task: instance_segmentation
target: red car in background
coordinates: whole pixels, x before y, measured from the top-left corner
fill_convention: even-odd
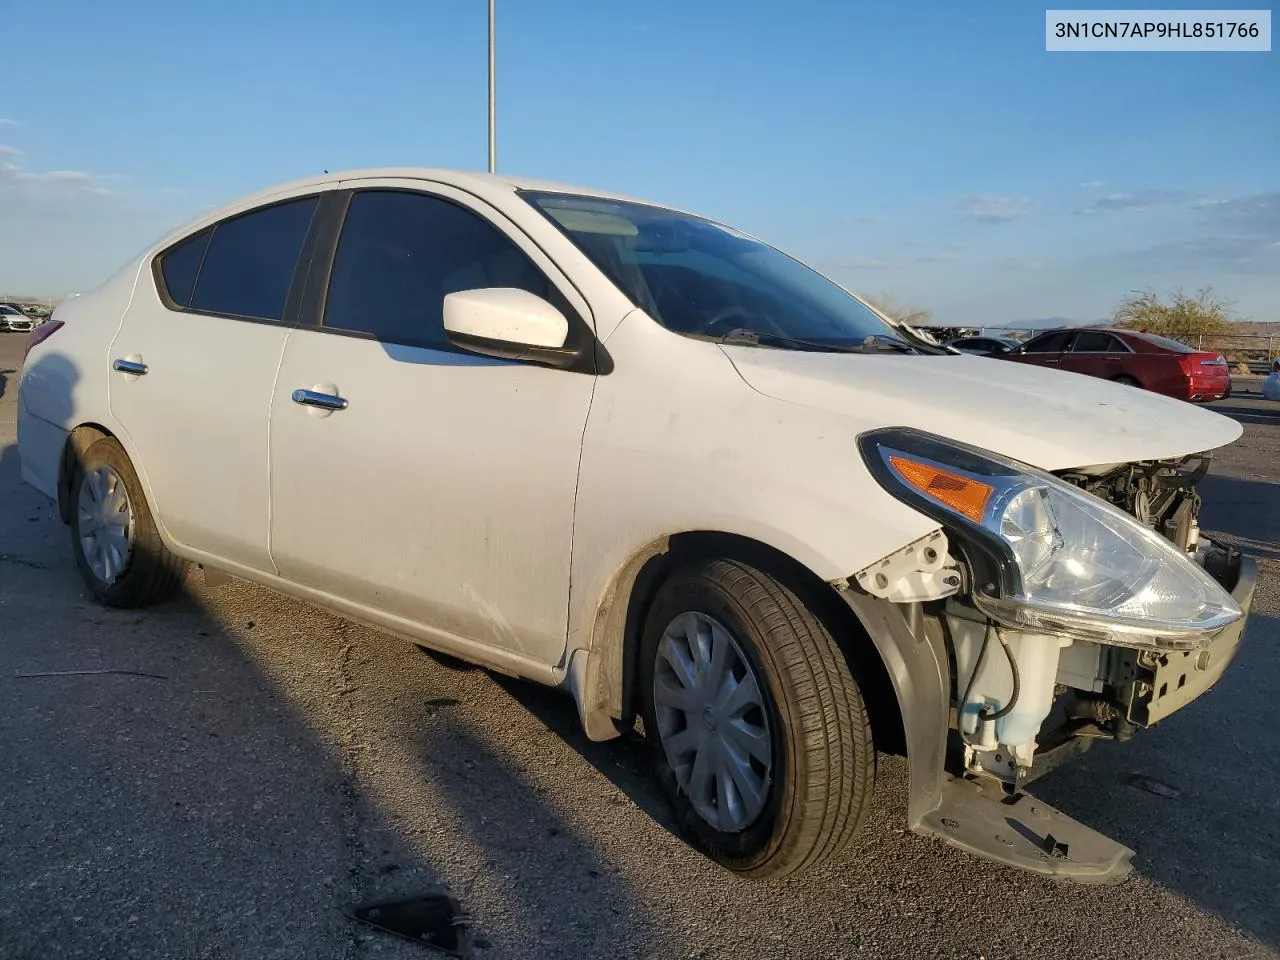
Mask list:
[[[999,359],[1039,365],[1093,376],[1138,387],[1186,401],[1204,402],[1223,398],[1230,394],[1231,381],[1228,363],[1220,353],[1200,351],[1174,340],[1151,334],[1127,330],[1079,328],[1047,332],[1035,337],[1015,351],[999,355]]]

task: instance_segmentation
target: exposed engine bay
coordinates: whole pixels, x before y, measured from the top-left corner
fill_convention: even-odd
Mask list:
[[[1089,472],[1065,471],[1058,474],[1060,478],[1093,494],[1130,514],[1146,526],[1160,533],[1187,552],[1193,552],[1199,537],[1198,518],[1202,502],[1196,488],[1209,469],[1211,458],[1204,453],[1175,460],[1150,461],[1099,468]]]
[[[952,726],[957,740],[955,761],[966,774],[996,778],[1014,790],[1084,752],[1097,740],[1127,740],[1138,728],[1150,726],[1195,699],[1219,678],[1234,654],[1239,633],[1195,650],[1167,649],[1111,644],[997,625],[959,592],[942,601],[940,615],[952,663],[953,691]],[[1057,477],[1119,508],[1178,546],[1230,593],[1236,588],[1241,568],[1239,552],[1200,536],[1200,496],[1196,488],[1209,469],[1210,456],[1194,455],[1179,459],[1106,465],[1058,472]]]

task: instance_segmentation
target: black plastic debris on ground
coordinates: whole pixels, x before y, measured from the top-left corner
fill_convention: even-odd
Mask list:
[[[464,914],[458,901],[441,886],[410,898],[376,902],[353,907],[348,913],[351,918],[373,927],[393,934],[453,957],[471,958],[473,954],[469,933],[470,918]]]
[[[1128,785],[1165,799],[1178,799],[1181,795],[1181,791],[1177,788],[1152,778],[1136,774],[1127,779]]]

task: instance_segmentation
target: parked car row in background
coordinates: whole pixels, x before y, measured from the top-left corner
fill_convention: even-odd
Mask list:
[[[946,345],[966,354],[986,356],[998,356],[1010,353],[1019,349],[1022,345],[1020,341],[1007,338],[976,336],[958,338],[948,341]]]
[[[1103,328],[1077,328],[1043,333],[1022,344],[1006,339],[990,337],[966,337],[948,342],[949,346],[961,351],[1089,375],[1144,389],[1186,401],[1205,402],[1222,399],[1232,393],[1229,365],[1221,353],[1198,350],[1175,340],[1143,332]]]
[[[40,319],[29,315],[16,305],[3,302],[0,306],[0,331],[13,332],[28,332],[32,330],[40,323]]]

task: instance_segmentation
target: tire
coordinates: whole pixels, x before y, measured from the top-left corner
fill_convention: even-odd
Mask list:
[[[765,573],[737,561],[718,558],[676,570],[660,587],[648,612],[641,645],[640,694],[645,733],[659,779],[672,802],[681,831],[692,845],[732,872],[753,878],[778,878],[815,865],[844,848],[863,823],[874,790],[875,754],[867,710],[846,660],[830,633],[791,590]],[[681,682],[672,655],[681,650],[697,662],[698,642],[706,653],[703,671],[682,676],[712,677],[715,690],[746,689],[740,704],[751,696],[747,670],[756,682],[757,704],[739,712]],[[750,741],[761,755],[749,757],[751,767],[728,777],[730,749],[740,758],[749,755],[739,744]],[[717,651],[722,648],[740,661],[723,673],[737,681],[714,682]],[[697,775],[699,755],[716,768],[710,789]],[[720,739],[691,753],[681,751],[697,737]],[[757,734],[763,729],[768,746],[765,750]],[[688,713],[671,705],[680,699]]]
[[[1139,381],[1132,377],[1125,375],[1121,375],[1110,378],[1110,382],[1141,389],[1141,385]]]
[[[172,595],[181,583],[187,564],[165,548],[130,460],[117,441],[108,437],[93,442],[79,459],[71,487],[70,520],[72,548],[78,568],[87,586],[100,601],[112,607],[135,608],[157,604]],[[109,542],[105,555],[101,548],[104,538]]]

